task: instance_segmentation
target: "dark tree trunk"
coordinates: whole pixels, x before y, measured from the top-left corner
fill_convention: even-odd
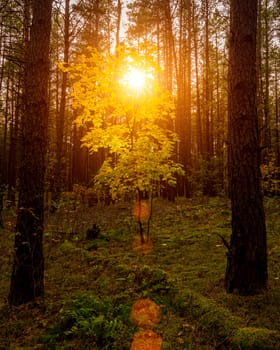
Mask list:
[[[58,200],[62,191],[66,189],[66,156],[65,133],[65,124],[67,94],[68,76],[68,72],[62,72],[61,92],[59,113],[57,114],[56,123],[56,161],[55,178],[54,199]],[[64,27],[63,35],[64,39],[64,48],[63,61],[66,67],[68,65],[69,61],[70,35],[69,29],[70,23],[70,0],[65,0]]]
[[[18,140],[19,124],[21,109],[20,105],[21,103],[20,91],[21,87],[21,82],[19,81],[15,98],[16,102],[15,103],[15,111],[14,120],[10,126],[10,146],[8,156],[8,165],[7,169],[8,179],[8,199],[14,201],[13,195],[16,187],[17,171]]]
[[[213,155],[213,149],[211,129],[211,112],[210,108],[211,104],[211,96],[210,65],[210,54],[209,31],[209,0],[205,0],[204,4],[205,28],[205,60],[204,67],[205,65],[204,81],[205,79],[204,88],[204,95],[205,93],[204,102],[204,113],[205,133],[204,137],[205,139],[204,150],[203,154],[206,161],[210,161],[210,160]],[[205,190],[207,194],[207,187]]]
[[[278,167],[280,167],[280,144],[279,129],[280,125],[279,120],[279,106],[278,87],[278,75],[277,64],[275,63],[275,107],[275,141],[276,147],[275,151],[276,155],[276,164],[274,164]],[[278,176],[280,175],[278,170]]]
[[[260,161],[256,92],[256,35],[257,13],[257,0],[231,0],[231,35],[229,45],[229,179],[232,208],[232,232],[227,261],[227,266],[225,278],[225,287],[228,292],[243,295],[255,294],[266,288],[268,275],[267,270],[267,254],[265,221],[260,182],[260,171],[259,167]]]
[[[180,1],[180,13],[179,24],[180,28],[179,43],[178,74],[177,77],[177,95],[176,118],[176,131],[179,136],[180,141],[178,144],[178,161],[183,165],[185,172],[185,176],[179,176],[177,188],[179,196],[183,196],[190,197],[190,185],[188,179],[189,173],[191,166],[191,138],[192,134],[191,125],[191,42],[192,20],[191,1]]]
[[[174,90],[173,89],[173,84],[172,80],[174,70],[174,68],[176,73],[177,71],[177,65],[175,51],[174,37],[173,30],[172,21],[172,17],[170,5],[170,1],[168,0],[164,0],[161,4],[163,7],[164,12],[165,16],[165,44],[166,42],[165,49],[165,60],[164,64],[165,74],[165,80],[166,88],[170,91]]]
[[[93,175],[98,171],[104,160],[103,156],[99,162],[97,167],[93,166],[92,174],[89,171],[89,162],[91,155],[89,155],[89,150],[85,147],[81,147],[82,143],[81,140],[84,135],[84,130],[74,125],[73,138],[72,164],[72,183],[81,183],[87,185],[90,179],[90,175]],[[101,153],[100,150],[94,157],[101,157]]]
[[[270,32],[268,14],[269,13],[268,6],[268,0],[265,0],[264,5],[264,43],[263,41],[264,49],[264,97],[263,103],[264,115],[264,135],[263,146],[266,146],[265,151],[263,155],[265,159],[264,159],[267,164],[269,162],[268,158],[271,151],[271,131],[270,112],[270,108],[269,103],[271,86],[270,88],[270,69],[269,65],[270,65],[269,59],[270,55],[270,51],[269,32]]]
[[[25,74],[24,103],[25,109],[22,124],[22,135],[20,179],[19,211],[17,218],[15,240],[15,256],[11,279],[9,301],[10,305],[19,305],[44,295],[44,262],[43,251],[44,195],[45,158],[47,142],[48,98],[49,63],[49,48],[51,24],[51,16],[52,0],[33,0],[32,5],[32,25],[30,31],[30,42],[28,46],[28,53]]]
[[[118,48],[120,43],[120,32],[121,24],[122,8],[122,4],[121,0],[118,0],[117,7],[117,19],[116,28],[117,26],[116,35],[116,48]]]
[[[196,111],[197,109],[196,116],[196,143],[197,153],[198,157],[202,156],[203,152],[203,143],[202,126],[201,105],[201,99],[200,84],[199,82],[200,78],[199,74],[199,70],[198,43],[198,26],[197,24],[198,20],[195,16],[195,6],[193,6],[193,38],[194,44],[193,42],[194,47],[193,50],[194,50],[195,72],[195,77],[196,81],[195,85],[196,89]]]
[[[0,173],[0,229],[3,229],[4,227],[4,222],[2,216],[3,207],[4,201],[4,193],[5,187],[3,184],[2,186],[1,175]]]

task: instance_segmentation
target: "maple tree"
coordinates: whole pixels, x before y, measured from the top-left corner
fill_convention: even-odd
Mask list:
[[[86,127],[86,133],[83,139],[83,144],[92,152],[96,152],[102,148],[106,155],[105,160],[94,180],[95,188],[98,192],[108,191],[113,200],[121,198],[128,194],[133,194],[140,202],[145,192],[151,199],[154,192],[167,185],[176,185],[176,174],[182,174],[181,164],[174,162],[175,145],[179,140],[173,129],[174,117],[173,97],[167,90],[162,88],[157,78],[160,74],[160,70],[153,58],[152,49],[145,48],[145,54],[141,54],[134,49],[123,47],[118,49],[117,56],[109,53],[103,54],[94,49],[89,49],[89,54],[80,56],[78,62],[72,65],[69,69],[75,82],[73,86],[74,107],[78,110],[79,115],[76,120],[77,125]],[[141,219],[139,217],[141,240],[144,241],[142,233]],[[143,82],[139,78],[139,74],[143,74]],[[138,81],[130,81],[133,77]]]

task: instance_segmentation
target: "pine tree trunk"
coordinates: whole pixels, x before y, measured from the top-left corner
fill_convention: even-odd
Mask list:
[[[225,278],[225,287],[227,292],[245,295],[256,294],[267,287],[267,256],[265,218],[260,183],[260,160],[258,126],[256,92],[257,79],[256,68],[256,35],[257,13],[257,0],[231,0],[231,36],[229,44],[229,180],[232,209],[232,232],[227,261],[227,266]]]
[[[279,120],[279,106],[278,87],[278,77],[277,64],[275,63],[275,107],[275,141],[276,147],[275,151],[276,155],[276,164],[274,164],[278,167],[280,167],[280,146],[279,129],[280,125]],[[279,170],[278,172],[278,178],[280,175]]]
[[[43,245],[44,205],[44,192],[45,158],[47,142],[48,98],[49,63],[49,48],[51,24],[51,16],[52,0],[34,0],[32,4],[33,18],[30,34],[30,43],[28,47],[28,53],[25,74],[25,80],[24,99],[25,111],[22,122],[22,140],[20,178],[19,210],[17,218],[15,240],[15,255],[11,279],[9,301],[10,305],[19,305],[44,295],[44,268]]]
[[[122,8],[122,4],[121,0],[118,0],[117,7],[117,12],[116,29],[116,50],[119,46],[120,42],[120,34],[121,24]]]
[[[179,45],[178,71],[177,84],[177,97],[176,120],[176,131],[179,136],[180,141],[178,145],[178,161],[182,164],[185,171],[185,175],[179,177],[177,187],[179,196],[183,196],[190,197],[191,191],[188,179],[189,173],[191,166],[191,138],[192,134],[191,125],[191,44],[192,20],[191,1],[184,2],[180,1],[180,15],[179,24],[180,28]]]
[[[196,91],[196,111],[197,109],[196,116],[196,141],[197,155],[198,157],[202,156],[203,152],[203,140],[202,129],[201,104],[201,99],[200,84],[199,79],[200,81],[199,68],[199,64],[198,59],[199,61],[198,52],[198,34],[197,23],[198,19],[196,18],[194,8],[195,8],[193,5],[193,30],[194,52],[195,69]]]
[[[60,106],[59,111],[57,115],[56,122],[56,161],[55,178],[54,199],[57,200],[59,199],[61,191],[65,190],[66,186],[66,156],[65,133],[65,124],[67,92],[68,78],[68,72],[62,72],[61,92],[60,101]],[[69,61],[70,35],[69,29],[70,21],[70,0],[65,0],[64,26],[64,30],[63,34],[64,38],[64,48],[63,61],[66,66],[68,65]]]
[[[270,65],[269,60],[270,52],[269,31],[270,33],[268,14],[268,0],[265,0],[264,5],[264,9],[265,13],[264,18],[264,43],[263,41],[264,47],[264,99],[264,124],[265,122],[264,129],[264,146],[266,147],[265,152],[268,158],[270,154],[271,150],[271,132],[270,109],[269,103],[270,97],[270,69]],[[265,162],[268,163],[268,159],[265,159]]]
[[[203,154],[205,160],[209,161],[213,155],[213,151],[211,141],[212,137],[211,136],[211,122],[210,113],[211,115],[210,108],[211,102],[210,79],[210,55],[209,32],[209,1],[205,0],[204,7],[205,15],[204,13],[205,19],[205,60],[204,64],[205,68],[204,79],[205,80],[204,85],[204,95],[205,93],[204,102],[204,111],[205,133],[205,146]],[[207,193],[207,188],[205,190]]]

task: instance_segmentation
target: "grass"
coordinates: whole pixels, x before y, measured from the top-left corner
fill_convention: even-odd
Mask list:
[[[280,230],[279,199],[269,198],[265,200],[268,240],[269,268],[269,287],[267,293],[252,297],[241,297],[224,293],[223,282],[226,264],[226,252],[219,235],[229,238],[231,229],[229,201],[223,198],[210,198],[179,199],[174,203],[155,199],[153,216],[150,229],[153,245],[142,251],[137,243],[137,225],[131,215],[131,207],[124,203],[107,206],[98,205],[90,208],[80,205],[76,209],[62,206],[55,214],[47,214],[44,245],[46,265],[45,276],[45,298],[36,302],[10,309],[6,306],[12,262],[13,233],[11,229],[16,214],[10,211],[4,213],[6,230],[0,232],[0,349],[129,349],[137,328],[131,321],[130,311],[137,300],[149,298],[160,306],[160,321],[153,329],[162,339],[162,350],[245,349],[279,349],[280,299],[280,245],[279,234]],[[90,300],[99,299],[103,311],[91,318],[79,314],[80,310],[93,315]],[[101,230],[100,236],[92,241],[86,240],[86,229],[97,223]],[[77,307],[80,298],[86,298],[83,307]],[[65,315],[72,315],[67,322],[63,321]]]

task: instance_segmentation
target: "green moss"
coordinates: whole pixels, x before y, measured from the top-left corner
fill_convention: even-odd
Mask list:
[[[182,317],[188,317],[194,320],[197,330],[202,333],[205,341],[223,343],[228,349],[237,350],[275,350],[279,349],[280,339],[280,333],[269,329],[250,327],[243,327],[243,322],[241,318],[233,316],[229,310],[221,307],[217,307],[211,300],[193,292],[185,290],[183,293],[178,293],[173,305]]]
[[[60,250],[65,254],[73,254],[73,252],[76,248],[74,244],[70,241],[66,240],[60,245]]]
[[[136,225],[131,216],[131,210],[129,205],[96,206],[91,209],[79,207],[74,211],[62,208],[48,217],[44,244],[46,268],[46,311],[40,310],[31,305],[10,310],[5,303],[9,290],[9,281],[12,259],[7,253],[13,249],[14,241],[14,232],[0,231],[0,273],[2,277],[0,285],[1,306],[0,313],[0,348],[23,349],[40,348],[48,350],[53,349],[101,349],[94,345],[91,337],[81,337],[85,333],[95,338],[99,327],[119,319],[129,332],[127,337],[119,331],[115,338],[120,350],[122,345],[129,349],[134,332],[128,322],[132,305],[135,300],[150,296],[161,308],[161,317],[155,332],[163,337],[162,350],[211,350],[279,349],[280,339],[275,331],[280,314],[279,307],[280,300],[279,279],[279,237],[280,219],[279,214],[280,200],[267,201],[267,222],[270,287],[267,292],[258,296],[242,297],[225,293],[223,283],[226,266],[226,250],[217,234],[222,234],[228,241],[230,234],[230,210],[227,199],[192,199],[180,198],[174,203],[157,199],[154,203],[154,211],[151,223],[151,238],[153,242],[153,249],[149,254],[141,255],[132,248]],[[91,317],[83,317],[81,311],[91,308],[91,298],[83,298],[89,291],[104,305],[105,311],[99,312],[96,320]],[[90,241],[84,239],[86,230],[94,222],[100,226],[102,231],[97,239]],[[60,320],[66,308],[70,312],[74,312],[73,329]],[[83,306],[68,305],[67,300],[76,300],[78,292],[80,301],[84,301]],[[40,336],[45,337],[44,345],[38,340]],[[51,332],[49,328],[53,323],[57,327]],[[6,221],[6,227],[12,221],[9,217]],[[77,232],[78,236],[73,236],[70,232]],[[118,323],[112,329],[119,330]],[[255,328],[243,328],[247,325]],[[112,342],[107,336],[106,342]],[[72,333],[66,336],[66,332]]]
[[[175,301],[176,308],[183,317],[189,317],[195,321],[197,330],[203,333],[204,337],[210,341],[215,339],[220,342],[227,342],[231,335],[242,325],[242,321],[240,318],[232,316],[231,312],[224,308],[217,306],[207,298],[190,291],[184,291],[184,294],[179,293]]]
[[[233,337],[231,344],[232,344],[231,349],[240,350],[238,349],[247,350],[275,350],[279,349],[280,339],[280,333],[276,331],[260,328],[249,327],[245,327],[237,330]]]

